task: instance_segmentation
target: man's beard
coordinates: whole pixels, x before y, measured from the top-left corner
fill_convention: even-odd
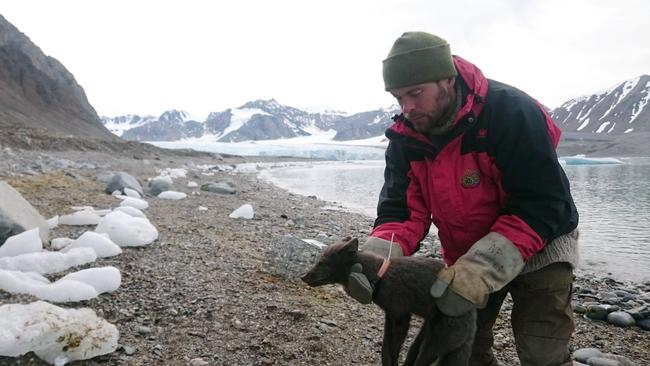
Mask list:
[[[442,109],[437,110],[422,114],[423,113],[410,114],[406,115],[406,118],[411,121],[426,118],[426,123],[420,124],[411,122],[415,130],[424,134],[431,135],[435,135],[443,133],[447,131],[451,128],[455,116],[456,108],[452,95],[447,89],[441,88],[440,93],[436,102],[437,105],[445,105]]]

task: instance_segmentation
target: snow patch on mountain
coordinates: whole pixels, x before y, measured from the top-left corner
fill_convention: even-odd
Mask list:
[[[239,108],[232,110],[232,116],[230,124],[221,134],[220,136],[225,136],[232,132],[237,130],[245,125],[253,116],[257,114],[264,115],[271,115],[258,108]]]
[[[650,75],[641,75],[641,76],[627,80],[588,96],[582,96],[568,101],[552,111],[551,115],[564,131],[575,132],[618,135],[634,132],[650,132],[650,110],[648,103],[650,96]],[[630,123],[639,121],[638,126],[634,129],[626,128]]]

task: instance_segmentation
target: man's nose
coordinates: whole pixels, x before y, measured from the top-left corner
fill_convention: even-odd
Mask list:
[[[401,101],[400,105],[402,113],[407,114],[408,114],[414,110],[415,105],[412,100],[411,100],[408,98],[403,98]]]

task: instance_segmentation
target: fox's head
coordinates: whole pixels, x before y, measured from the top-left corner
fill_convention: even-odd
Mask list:
[[[358,250],[358,239],[347,237],[328,246],[322,254],[316,263],[301,279],[311,287],[322,286],[322,285],[338,283],[342,284],[346,282],[352,265],[356,263],[356,258]]]

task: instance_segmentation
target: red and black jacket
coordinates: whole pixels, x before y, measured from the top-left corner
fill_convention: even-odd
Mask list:
[[[403,115],[394,117],[395,123],[385,132],[390,141],[386,151],[385,181],[379,199],[378,214],[372,236],[394,241],[400,244],[405,255],[413,255],[426,235],[432,222],[437,228],[446,264],[452,264],[477,241],[490,232],[498,232],[514,243],[526,260],[544,248],[548,242],[575,229],[578,223],[578,214],[571,195],[568,179],[558,161],[555,150],[560,137],[560,131],[544,108],[532,98],[516,88],[485,78],[478,67],[454,55],[454,62],[459,74],[455,82],[460,83],[463,102],[452,129],[448,133],[431,138],[414,130]]]

